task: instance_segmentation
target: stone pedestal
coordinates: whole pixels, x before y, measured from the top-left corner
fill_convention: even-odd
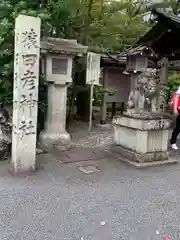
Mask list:
[[[114,136],[115,146],[112,147],[113,152],[117,153],[117,154],[121,160],[128,162],[137,167],[143,167],[155,165],[159,165],[167,163],[172,163],[177,162],[168,158],[167,146],[168,144],[168,130],[171,124],[171,120],[164,116],[160,115],[144,115],[142,116],[138,114],[133,116],[126,114],[113,118],[114,128]]]
[[[67,87],[64,83],[64,85],[56,84],[53,83],[48,85],[48,108],[47,119],[45,127],[45,129],[40,135],[40,141],[43,146],[47,148],[52,148],[58,145],[64,145],[69,144],[70,140],[70,135],[67,133],[66,128],[66,111],[67,91]]]

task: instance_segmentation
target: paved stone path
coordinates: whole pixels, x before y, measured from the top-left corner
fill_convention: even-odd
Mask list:
[[[90,161],[68,164],[61,164],[47,155],[39,155],[38,160],[41,165],[41,169],[35,174],[28,177],[24,176],[12,177],[8,174],[7,162],[0,163],[0,239],[3,240],[161,240],[165,236],[170,236],[172,240],[180,240],[180,164],[166,166],[139,170],[132,167],[112,158],[106,158],[96,161]],[[90,174],[84,174],[79,169],[80,166],[96,166],[100,171]]]
[[[95,147],[97,148],[73,148],[68,150],[62,151],[61,151],[57,149],[53,149],[53,150],[51,153],[52,156],[58,161],[62,163],[69,163],[85,161],[101,159],[107,157],[108,153],[103,148],[99,148]],[[109,156],[113,155],[109,153]]]

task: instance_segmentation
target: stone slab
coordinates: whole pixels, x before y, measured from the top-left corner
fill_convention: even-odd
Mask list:
[[[111,150],[111,151],[116,153],[122,156],[123,157],[128,159],[133,162],[140,162],[138,163],[157,161],[164,161],[168,160],[169,154],[167,151],[160,151],[150,152],[142,153],[134,151],[131,149],[125,148],[124,146],[116,145],[112,145]]]
[[[152,161],[154,160],[145,162],[141,161],[135,161],[135,159],[128,157],[126,157],[122,154],[121,153],[120,148],[119,151],[114,151],[115,147],[111,148],[111,152],[114,157],[133,166],[137,168],[142,168],[159,166],[169,164],[173,164],[178,162],[178,158],[174,157],[175,156],[171,156],[168,158],[163,159],[160,161],[158,160],[154,161]]]
[[[101,171],[95,166],[82,166],[78,168],[80,169],[79,170],[84,173],[86,174],[90,174],[95,173]]]
[[[52,150],[50,154],[56,159],[62,163],[69,163],[85,161],[102,159],[103,158],[107,157],[108,154],[107,151],[97,148],[75,148],[65,151],[62,152],[56,149]]]
[[[152,167],[164,165],[178,163],[178,160],[173,158],[170,158],[166,160],[162,161],[146,162],[134,162],[127,159],[119,155],[115,154],[114,154],[116,157],[122,161],[127,163],[137,168],[143,168]]]

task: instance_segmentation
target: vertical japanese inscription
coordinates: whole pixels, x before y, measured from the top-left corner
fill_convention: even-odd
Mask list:
[[[35,65],[37,60],[37,56],[36,51],[38,39],[38,35],[32,27],[30,31],[26,31],[21,33],[18,33],[18,37],[16,38],[19,44],[21,44],[24,51],[20,52],[16,52],[15,57],[15,63],[17,67],[18,67],[20,63],[22,67],[22,71],[20,72],[19,79],[18,78],[17,73],[15,73],[15,78],[14,76],[15,84],[16,89],[18,84],[17,81],[19,80],[20,87],[21,89],[19,101],[16,100],[15,103],[19,106],[19,110],[24,120],[26,114],[27,122],[26,124],[26,120],[21,121],[20,123],[20,127],[15,126],[16,132],[16,134],[20,134],[22,140],[25,135],[27,131],[29,135],[30,133],[34,134],[35,133],[35,129],[32,130],[34,131],[29,132],[28,127],[27,127],[30,121],[31,123],[31,129],[36,127],[32,122],[34,121],[31,119],[33,116],[33,108],[35,108],[37,103],[37,99],[36,95],[37,91],[37,85],[38,77],[36,73],[35,72]],[[23,128],[22,125],[22,121],[23,123]]]
[[[34,154],[36,143],[37,110],[38,92],[39,70],[40,32],[40,19],[38,18],[27,16],[21,15],[16,19],[15,30],[15,42],[14,65],[14,90],[13,113],[13,141],[17,143],[13,143],[14,147],[12,145],[12,158],[21,158],[20,154],[25,155],[26,153],[23,146],[29,144],[30,148],[27,153],[32,152],[31,159],[34,159]],[[23,21],[27,24],[22,24]],[[20,148],[16,146],[22,146]],[[17,152],[21,150],[21,153]],[[20,156],[14,156],[18,154]]]
[[[24,31],[22,34],[22,39],[21,43],[23,43],[25,48],[31,49],[32,48],[37,48],[39,47],[37,43],[38,35],[34,28],[32,28],[28,31]]]
[[[38,46],[38,33],[32,28],[28,31],[18,32],[16,36],[16,40],[18,45],[19,43],[22,47],[22,52],[19,51],[15,53],[15,64],[17,69],[21,63],[22,69],[22,70],[19,75],[19,77],[17,72],[14,73],[14,86],[16,89],[19,87],[21,90],[19,98],[19,102],[17,99],[14,103],[17,105],[19,105],[19,109],[23,118],[25,118],[24,116],[26,113],[26,117],[31,120],[28,119],[26,124],[26,120],[21,121],[20,125],[22,125],[22,121],[23,123],[23,128],[22,126],[18,128],[15,126],[16,131],[14,132],[17,134],[19,133],[21,136],[21,140],[26,134],[26,130],[28,129],[27,125],[28,125],[29,121],[31,122],[31,129],[32,129],[33,124],[32,125],[33,120],[31,119],[33,116],[33,108],[35,108],[37,103],[37,85],[38,77],[36,73],[34,67],[35,69],[36,62],[38,59],[37,53],[36,53]],[[36,133],[33,129],[32,134]],[[27,130],[28,134],[30,134],[29,130]],[[18,85],[18,80],[20,85],[18,86]],[[19,132],[23,131],[23,134]]]

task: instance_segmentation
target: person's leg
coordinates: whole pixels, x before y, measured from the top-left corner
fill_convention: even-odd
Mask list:
[[[176,120],[176,125],[172,133],[171,139],[170,142],[172,146],[172,147],[176,149],[178,147],[176,145],[177,137],[180,132],[180,112]]]

